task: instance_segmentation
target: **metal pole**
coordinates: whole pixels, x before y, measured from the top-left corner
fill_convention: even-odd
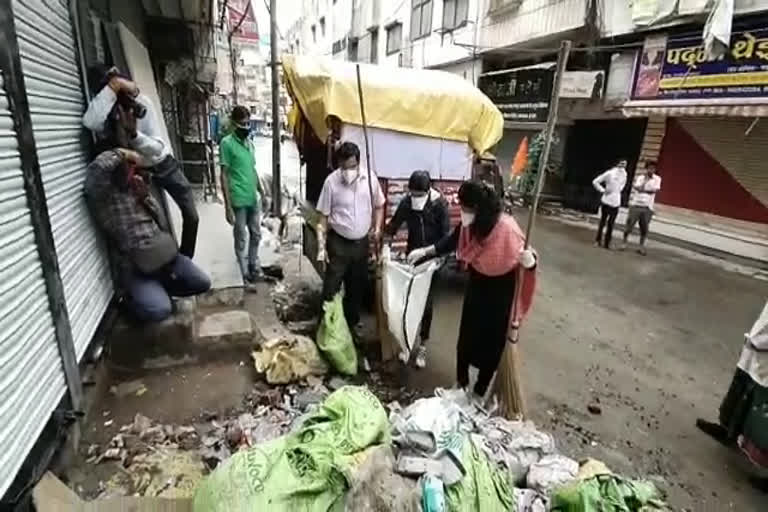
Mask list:
[[[525,248],[527,249],[531,243],[531,236],[534,228],[536,213],[540,198],[541,190],[543,186],[547,163],[551,147],[551,143],[557,119],[557,115],[562,77],[564,73],[572,43],[570,40],[563,40],[561,44],[558,54],[557,64],[553,82],[548,114],[545,130],[544,146],[539,160],[537,181],[534,191],[534,196],[532,205],[528,220],[526,231]]]
[[[281,129],[279,115],[279,95],[278,58],[277,10],[277,0],[270,0],[270,22],[271,52],[272,122],[272,173],[273,177],[272,182],[272,213],[279,218],[281,214],[281,179],[280,156],[280,145]]]

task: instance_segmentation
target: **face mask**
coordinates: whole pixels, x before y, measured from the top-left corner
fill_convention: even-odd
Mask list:
[[[424,208],[429,197],[425,195],[426,196],[417,197],[411,196],[411,205],[412,209],[418,211],[422,211]]]
[[[462,226],[467,227],[471,225],[474,222],[476,214],[472,212],[466,212],[462,211],[460,214]]]
[[[358,169],[345,169],[341,171],[342,173],[342,178],[344,182],[348,185],[352,184],[358,176],[359,172]]]
[[[237,127],[235,130],[237,135],[241,138],[247,138],[250,132],[250,128]]]

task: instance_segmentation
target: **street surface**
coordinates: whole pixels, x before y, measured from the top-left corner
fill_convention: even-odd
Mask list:
[[[532,420],[554,433],[562,450],[577,459],[589,456],[602,460],[619,473],[651,477],[670,494],[670,504],[693,511],[763,511],[766,498],[750,488],[747,479],[753,472],[743,458],[700,433],[694,424],[697,417],[716,419],[720,400],[729,387],[744,335],[766,301],[766,282],[688,258],[670,250],[653,249],[646,258],[631,252],[612,252],[592,247],[593,232],[547,219],[537,221],[534,244],[541,257],[539,287],[531,314],[521,333],[525,391]],[[427,386],[452,385],[454,377],[454,350],[461,310],[461,284],[441,285],[436,304],[428,370],[410,373],[416,383]],[[598,405],[602,414],[590,414],[588,405]]]
[[[562,450],[576,458],[596,457],[621,474],[650,476],[669,493],[671,505],[697,512],[750,511],[764,510],[766,496],[752,490],[747,481],[753,470],[738,453],[728,450],[695,429],[696,417],[716,419],[718,406],[729,385],[741,347],[743,336],[766,301],[767,282],[729,270],[728,266],[686,256],[682,251],[655,246],[645,258],[633,252],[611,252],[591,246],[594,232],[548,219],[538,220],[533,242],[541,257],[538,291],[533,310],[521,334],[525,389],[532,419],[555,435]],[[428,389],[435,387],[454,384],[455,349],[462,298],[460,282],[439,285],[427,370],[410,372],[410,384]],[[298,159],[293,143],[284,143],[282,170],[291,185],[298,183]],[[271,165],[270,139],[255,138],[260,169]],[[598,404],[601,414],[591,414],[587,408]]]

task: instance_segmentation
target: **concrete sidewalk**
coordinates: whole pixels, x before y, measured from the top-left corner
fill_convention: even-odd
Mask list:
[[[677,218],[673,218],[660,214],[655,214],[650,228],[649,239],[727,260],[744,265],[768,271],[768,231],[765,237],[753,236],[746,233],[722,229],[707,225],[700,225]],[[599,224],[599,215],[585,213],[562,209],[554,209],[549,212],[551,218],[570,224],[587,227]],[[614,243],[620,243],[627,215],[627,208],[622,208],[619,213],[614,230]],[[635,243],[639,234],[637,225],[629,241]]]

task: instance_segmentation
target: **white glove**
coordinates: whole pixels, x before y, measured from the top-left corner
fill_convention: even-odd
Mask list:
[[[532,249],[526,249],[521,251],[519,260],[524,269],[528,269],[533,268],[536,264],[537,259],[535,253]]]
[[[317,252],[317,261],[321,263],[326,263],[328,262],[328,258],[327,253],[325,248],[319,248]]]
[[[407,255],[407,260],[409,264],[413,265],[420,260],[426,257],[429,253],[429,248],[419,248],[412,251]]]

